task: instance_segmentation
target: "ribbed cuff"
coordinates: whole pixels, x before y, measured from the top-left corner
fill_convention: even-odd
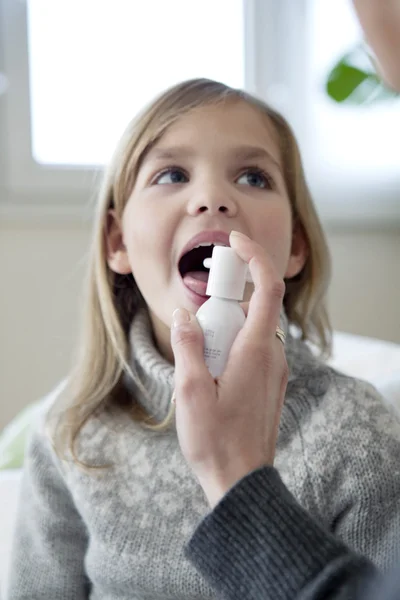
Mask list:
[[[210,514],[201,522],[186,548],[187,557],[214,587],[227,598],[253,600],[270,598],[276,600],[291,600],[312,581],[316,574],[333,561],[348,554],[352,557],[347,548],[321,527],[304,511],[284,485],[277,471],[272,467],[264,467],[251,473],[232,488]]]

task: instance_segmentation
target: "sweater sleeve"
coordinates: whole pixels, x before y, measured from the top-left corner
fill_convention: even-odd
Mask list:
[[[393,586],[385,593],[382,588],[375,594],[379,579],[378,573],[368,560],[352,552],[314,521],[296,501],[284,485],[277,471],[271,467],[264,467],[248,475],[226,494],[217,507],[201,522],[186,548],[188,558],[221,596],[229,600],[295,600],[344,600],[350,598],[354,600],[393,600],[399,597],[400,585],[400,575],[397,576],[397,595]]]
[[[22,482],[8,583],[7,600],[20,600],[29,598],[29,600],[86,600],[89,596],[89,586],[84,571],[84,559],[87,543],[85,527],[75,507],[73,500],[64,480],[57,460],[46,436],[38,430],[32,437],[27,452]]]

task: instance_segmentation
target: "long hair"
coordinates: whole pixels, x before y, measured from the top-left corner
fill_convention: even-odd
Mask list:
[[[166,91],[129,124],[105,173],[95,212],[94,231],[90,252],[81,333],[75,362],[63,394],[65,405],[58,417],[53,438],[57,452],[62,453],[69,450],[77,461],[75,445],[80,431],[90,418],[114,405],[122,406],[134,419],[152,427],[151,418],[127,392],[123,384],[123,378],[126,373],[141,387],[129,364],[129,329],[136,312],[144,306],[144,301],[132,275],[118,275],[108,267],[105,231],[108,213],[111,208],[115,210],[117,217],[121,218],[145,155],[171,125],[184,114],[195,108],[225,102],[231,98],[243,101],[255,107],[271,122],[276,130],[284,176],[292,211],[293,225],[302,229],[307,242],[308,254],[306,264],[298,276],[286,281],[284,304],[289,323],[297,326],[303,339],[311,341],[325,353],[329,350],[331,331],[326,309],[326,294],[330,276],[330,261],[326,241],[307,186],[297,143],[290,127],[284,118],[264,102],[243,91],[231,88],[221,83],[205,79],[196,79],[181,83]],[[156,430],[166,426],[170,420],[171,413],[163,424],[152,424]]]

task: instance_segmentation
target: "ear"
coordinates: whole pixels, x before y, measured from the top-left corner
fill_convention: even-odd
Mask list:
[[[295,222],[293,228],[291,251],[285,275],[286,280],[292,278],[299,274],[305,264],[309,254],[309,248],[303,228],[300,223]]]
[[[110,269],[116,273],[121,274],[127,274],[131,273],[131,269],[126,248],[123,242],[122,226],[114,210],[108,210],[105,232],[105,236],[107,253],[107,263]]]

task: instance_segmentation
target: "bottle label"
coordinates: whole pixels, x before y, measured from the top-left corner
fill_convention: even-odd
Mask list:
[[[215,299],[210,298],[198,311],[197,316],[200,325],[203,331],[204,339],[204,360],[213,378],[220,377],[225,369],[231,347],[245,320],[244,314],[238,303],[234,301]]]
[[[230,348],[238,332],[220,325],[218,329],[206,328],[204,331],[204,356],[205,362],[209,370],[213,377],[217,377],[221,375],[224,369],[228,356]]]
[[[204,355],[205,361],[208,367],[210,366],[209,361],[217,360],[221,355],[221,349],[213,346],[211,342],[215,337],[215,331],[211,329],[207,328],[204,333],[205,342],[204,347]]]

